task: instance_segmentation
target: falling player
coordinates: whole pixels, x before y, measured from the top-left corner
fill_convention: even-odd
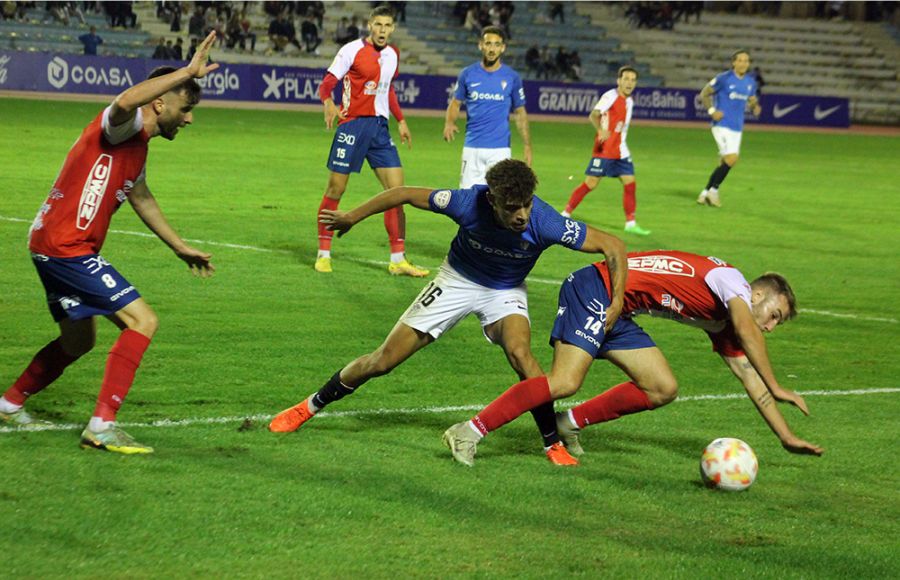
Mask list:
[[[624,232],[645,236],[652,233],[640,227],[635,220],[636,202],[636,184],[633,164],[626,141],[627,134],[633,110],[633,99],[631,95],[636,86],[638,75],[636,69],[625,65],[618,70],[617,88],[608,91],[602,95],[592,111],[589,118],[596,130],[593,156],[585,172],[586,177],[583,183],[573,191],[562,215],[570,216],[588,193],[594,189],[603,177],[618,177],[623,185],[623,206],[626,220]]]
[[[332,144],[328,160],[329,178],[319,211],[337,209],[351,173],[359,173],[364,160],[368,163],[385,189],[404,185],[404,177],[398,153],[389,133],[388,122],[390,113],[397,119],[401,141],[411,148],[411,134],[403,117],[392,82],[399,72],[399,51],[388,43],[395,26],[394,11],[390,6],[382,5],[372,10],[368,23],[369,34],[366,39],[358,39],[342,46],[328,70],[320,87],[319,94],[324,106],[324,120],[330,130],[336,117],[340,119]],[[384,213],[384,223],[388,233],[391,253],[388,270],[391,275],[427,276],[429,271],[410,264],[405,255],[405,216],[401,206]],[[318,223],[319,247],[315,267],[316,272],[332,273],[331,249],[333,233]],[[342,107],[337,107],[332,95],[337,84],[343,80]]]
[[[624,312],[611,331],[605,326],[609,279],[607,263],[600,262],[571,273],[560,289],[558,312],[550,340],[555,352],[551,371],[546,377],[531,378],[516,384],[468,422],[456,424],[445,432],[444,440],[458,461],[471,467],[480,438],[539,404],[573,395],[580,387],[594,359],[605,358],[623,370],[631,379],[557,416],[558,431],[568,450],[575,456],[584,453],[579,441],[580,430],[588,425],[614,420],[624,415],[655,409],[670,403],[677,397],[677,382],[662,352],[632,317],[644,313],[667,318],[706,330],[716,351],[739,380],[784,448],[793,453],[821,455],[823,449],[794,435],[774,401],[789,402],[808,415],[807,405],[801,396],[780,386],[770,364],[763,334],[796,315],[794,292],[782,276],[768,272],[749,284],[737,269],[717,258],[683,252],[658,250],[650,252],[629,253]]]
[[[100,253],[113,214],[126,199],[149,229],[185,261],[196,276],[209,277],[214,270],[209,254],[188,246],[167,222],[146,183],[145,163],[150,139],[159,135],[173,141],[180,128],[193,123],[192,109],[199,101],[201,88],[195,80],[218,68],[218,64],[207,65],[207,57],[216,34],[212,31],[200,45],[190,63],[182,68],[158,67],[148,79],[124,91],[88,125],[71,149],[48,197],[40,209],[30,231],[30,250],[39,276],[45,288],[49,309],[60,330],[60,336],[40,350],[23,373],[0,399],[0,421],[27,428],[48,424],[32,418],[24,408],[25,401],[55,381],[69,365],[91,350],[96,342],[96,316],[105,316],[123,331],[110,351],[94,413],[81,436],[81,446],[128,454],[153,452],[153,448],[137,442],[115,424],[117,413],[132,385],[138,367],[158,327],[157,315],[127,280]]]

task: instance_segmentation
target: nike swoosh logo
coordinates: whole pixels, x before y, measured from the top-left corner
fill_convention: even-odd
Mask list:
[[[817,104],[814,111],[814,118],[818,121],[822,120],[831,115],[839,109],[841,108],[841,105],[835,106],[831,108],[823,110],[821,110]]]
[[[800,103],[795,104],[787,107],[782,108],[776,103],[773,109],[773,115],[775,119],[781,118],[792,112],[800,106]]]
[[[480,86],[481,82],[477,82],[479,83],[473,83],[469,86],[474,87]]]

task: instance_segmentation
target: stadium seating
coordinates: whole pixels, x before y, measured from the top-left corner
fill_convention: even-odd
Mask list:
[[[638,59],[650,63],[653,72],[663,77],[666,86],[700,88],[718,71],[728,68],[730,53],[739,48],[750,50],[754,66],[761,67],[766,83],[765,92],[846,97],[851,100],[851,117],[854,122],[900,123],[900,93],[898,89],[898,59],[891,54],[897,47],[882,25],[788,18],[777,18],[705,12],[700,22],[677,22],[674,30],[634,29],[625,17],[623,6],[594,3],[576,3],[578,13],[596,25],[618,32],[624,48],[633,50]]]

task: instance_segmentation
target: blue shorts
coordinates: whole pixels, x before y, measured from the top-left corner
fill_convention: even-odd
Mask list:
[[[399,154],[390,136],[387,118],[379,117],[360,117],[339,125],[334,137],[327,164],[329,170],[340,174],[359,173],[362,167],[363,160],[367,160],[371,168],[384,168],[401,167]]]
[[[140,297],[140,293],[99,254],[88,255],[72,258],[56,258],[32,253],[33,261],[46,292],[48,307],[55,321],[58,322],[65,318],[75,321],[101,315],[111,315]]]
[[[584,174],[599,177],[609,177],[632,176],[635,174],[634,167],[630,157],[622,159],[610,159],[597,157],[593,157]]]
[[[560,288],[557,316],[551,334],[550,343],[552,347],[559,339],[580,348],[595,358],[601,358],[606,351],[625,350],[654,347],[655,343],[644,330],[631,319],[620,317],[611,331],[607,335],[603,330],[606,322],[606,309],[610,303],[609,294],[601,276],[594,266],[588,266],[569,275],[567,279]]]

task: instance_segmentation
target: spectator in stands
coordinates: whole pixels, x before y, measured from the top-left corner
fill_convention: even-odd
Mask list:
[[[205,22],[205,17],[203,9],[197,6],[189,21],[189,35],[192,37],[200,37],[203,33]]]
[[[86,33],[78,37],[78,39],[83,45],[85,55],[98,55],[97,47],[103,43],[103,39],[98,35],[96,33],[96,26],[91,26],[88,33]]]
[[[161,60],[168,60],[172,59],[171,49],[167,45],[166,41],[164,37],[160,37],[159,40],[151,57],[152,59]],[[171,41],[169,41],[169,45],[171,45]]]
[[[0,10],[0,15],[1,13],[4,20],[12,20],[16,18],[16,2],[9,0],[5,0],[2,4],[2,10]]]
[[[283,51],[288,44],[293,44],[299,50],[303,50],[296,36],[296,30],[291,20],[286,17],[285,13],[280,13],[270,24],[268,31],[269,37],[272,44],[272,49],[277,52]]]
[[[758,67],[754,67],[752,74],[756,81],[757,87],[757,96],[762,95],[762,90],[765,84],[766,84],[763,77],[760,67],[756,66]]]
[[[358,17],[355,15],[353,15],[350,20],[347,33],[350,40],[353,40],[364,37],[361,32],[358,23]]]
[[[403,23],[407,22],[406,21],[406,9],[407,1],[392,1],[388,3],[394,10],[396,17],[396,21]]]
[[[312,53],[319,54],[318,47],[322,43],[315,20],[315,16],[312,10],[309,11],[301,24],[301,38],[306,47],[306,53]]]
[[[535,44],[528,48],[525,54],[525,60],[526,66],[529,71],[533,72],[536,78],[540,79],[544,72],[544,68],[539,47]]]
[[[465,29],[471,31],[480,37],[482,28],[478,18],[479,12],[478,6],[473,3],[469,7],[465,15],[463,26]]]
[[[560,1],[554,1],[549,3],[549,12],[548,10],[549,21],[552,22],[558,17],[561,24],[565,23],[564,3]]]
[[[540,58],[546,80],[556,76],[558,72],[554,59],[550,54],[550,50],[548,45],[545,45],[541,50]]]
[[[191,61],[193,58],[195,53],[198,48],[199,44],[199,38],[192,36],[190,45],[186,56],[186,60]]]
[[[579,54],[577,50],[574,50],[569,56],[569,68],[572,80],[580,81],[582,76],[582,62]]]
[[[171,50],[172,52],[172,58],[179,61],[184,60],[183,38],[177,37],[174,45]]]

